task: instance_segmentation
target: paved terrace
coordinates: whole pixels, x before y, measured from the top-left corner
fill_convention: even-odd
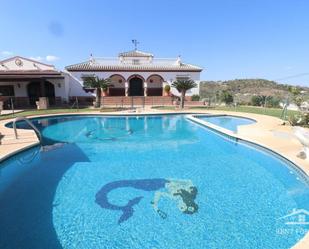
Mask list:
[[[302,149],[301,145],[295,137],[291,126],[287,125],[282,125],[283,121],[277,118],[269,116],[256,114],[208,110],[194,110],[194,113],[206,114],[226,114],[251,118],[258,121],[254,124],[243,126],[238,130],[238,134],[234,134],[231,132],[221,130],[230,135],[236,137],[255,143],[259,144],[280,154],[297,165],[300,168],[309,176],[309,160],[300,159],[296,156]],[[0,148],[0,161],[24,149],[38,144],[39,142],[33,130],[18,130],[19,138],[15,139],[14,130],[6,127],[4,125],[14,119],[9,120],[0,121],[0,131],[2,138]],[[151,114],[182,113],[188,113],[188,110],[180,111],[169,111],[146,108],[145,110],[138,111],[134,113],[126,111],[103,113],[99,112],[79,113],[65,113],[59,115],[81,115],[89,114],[108,115],[128,115]],[[293,249],[309,249],[309,231],[305,237],[294,246]],[[43,116],[52,116],[50,115],[40,115]],[[212,126],[208,122],[207,125]]]

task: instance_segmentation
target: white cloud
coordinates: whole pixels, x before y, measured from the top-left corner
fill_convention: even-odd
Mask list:
[[[37,57],[30,57],[30,59],[37,61],[41,61],[44,59],[40,56],[35,56]]]
[[[1,55],[5,56],[9,56],[13,54],[13,52],[9,51],[1,51]]]
[[[46,57],[46,61],[51,62],[61,59],[59,57],[52,55],[47,55]]]
[[[60,59],[59,57],[52,55],[48,55],[44,57],[40,56],[38,56],[30,57],[30,59],[38,61],[43,61],[52,62]]]

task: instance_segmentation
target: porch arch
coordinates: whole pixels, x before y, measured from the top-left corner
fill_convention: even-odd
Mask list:
[[[129,77],[127,81],[128,81],[129,85],[129,96],[144,96],[144,84],[145,80],[141,75],[135,74]]]
[[[159,79],[160,79],[161,83],[165,82],[164,81],[164,79],[161,75],[157,74],[153,74],[149,76],[148,77],[146,81],[148,83],[150,83],[150,80]]]
[[[151,74],[147,79],[147,92],[148,96],[162,96],[163,90],[163,85],[164,79],[161,75],[157,74]]]
[[[109,75],[109,79],[112,81],[113,85],[115,83],[120,84],[124,84],[126,80],[125,81],[125,77],[119,74],[114,74],[110,76]]]
[[[110,87],[109,88],[109,95],[112,96],[125,96],[125,84],[126,80],[125,79],[122,75],[118,74],[114,74],[109,77],[109,78],[111,81],[112,86]]]
[[[46,97],[49,99],[49,103],[50,105],[54,105],[55,103],[55,88],[54,84],[46,80],[37,81],[36,80],[29,82],[27,85],[27,92],[29,100],[30,105],[35,105],[36,101],[40,100],[39,99],[39,97]]]
[[[145,78],[142,76],[138,74],[134,74],[130,76],[129,76],[127,80],[128,83],[132,78],[139,78],[144,82],[145,82]]]

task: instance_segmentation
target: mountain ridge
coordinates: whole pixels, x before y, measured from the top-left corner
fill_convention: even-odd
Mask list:
[[[302,92],[305,97],[309,97],[309,87],[299,86],[295,86],[287,84],[281,84],[277,82],[269,80],[263,79],[233,79],[235,80],[219,81],[201,81],[200,86],[200,94],[201,98],[207,98],[212,97],[224,90],[230,91],[234,97],[237,96],[238,100],[242,102],[249,102],[252,97],[257,95],[272,96],[282,99],[286,99],[289,94],[289,89],[292,87],[296,87]]]

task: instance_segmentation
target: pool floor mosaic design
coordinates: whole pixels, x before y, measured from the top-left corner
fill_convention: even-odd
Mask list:
[[[159,208],[159,202],[161,198],[168,198],[178,203],[178,207],[180,211],[187,214],[192,214],[198,211],[198,205],[193,201],[196,197],[197,192],[197,188],[193,186],[192,182],[189,180],[163,179],[143,179],[139,180],[125,180],[112,182],[104,185],[96,195],[96,203],[100,205],[103,208],[113,210],[118,210],[122,211],[122,214],[118,221],[118,225],[128,219],[133,215],[134,211],[133,207],[139,203],[144,196],[139,196],[132,199],[124,206],[120,206],[110,203],[107,196],[109,192],[115,189],[120,188],[130,187],[146,191],[155,191],[154,199],[151,203],[154,209],[163,219],[167,218],[167,214]],[[162,191],[161,189],[165,189],[167,191]]]

